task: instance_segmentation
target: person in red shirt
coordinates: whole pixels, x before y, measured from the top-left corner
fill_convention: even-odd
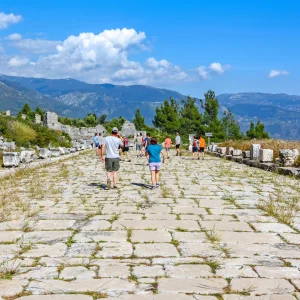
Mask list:
[[[169,158],[169,153],[171,148],[172,142],[172,141],[169,136],[167,136],[164,142],[165,143],[165,147],[167,155],[168,160]]]

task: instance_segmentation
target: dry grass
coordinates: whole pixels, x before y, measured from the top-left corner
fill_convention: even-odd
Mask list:
[[[294,219],[300,211],[300,202],[299,197],[296,196],[292,197],[283,196],[279,191],[275,196],[270,195],[269,199],[265,200],[261,200],[259,204],[258,203],[258,208],[264,210],[267,214],[276,218],[282,223],[289,225],[293,224]]]
[[[279,150],[284,149],[300,149],[300,141],[288,141],[273,139],[267,139],[257,140],[253,139],[255,140],[230,140],[222,143],[217,146],[224,147],[233,147],[234,149],[238,149],[244,151],[249,151],[251,146],[251,144],[260,144],[263,150],[264,149],[272,149],[274,152],[274,158],[280,157],[279,156]]]

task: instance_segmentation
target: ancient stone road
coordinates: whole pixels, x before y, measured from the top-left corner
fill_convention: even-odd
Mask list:
[[[299,181],[209,156],[205,161],[192,161],[190,157],[173,157],[164,165],[162,173],[162,187],[150,191],[144,184],[150,183],[145,159],[122,163],[119,190],[105,191],[102,187],[106,180],[103,166],[92,152],[74,158],[17,178],[20,196],[28,202],[26,208],[17,206],[10,216],[12,220],[0,223],[0,299],[55,300],[88,300],[101,298],[131,300],[161,300],[176,299],[180,300],[253,299],[291,300],[300,299],[300,234],[300,216],[293,217],[295,207],[288,204],[299,199]],[[278,203],[285,209],[276,210]],[[9,193],[14,193],[11,187]]]

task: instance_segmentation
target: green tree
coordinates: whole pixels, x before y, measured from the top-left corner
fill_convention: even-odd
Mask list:
[[[243,135],[241,131],[239,123],[235,120],[234,116],[230,110],[229,108],[228,110],[224,112],[224,115],[221,121],[224,133],[225,133],[225,138],[228,139],[240,139],[244,136]]]
[[[90,114],[90,113],[85,117],[84,121],[88,127],[92,127],[96,125],[96,120],[97,118],[95,114]]]
[[[21,110],[20,110],[18,115],[22,115],[22,114],[26,115],[30,113],[31,111],[31,110],[30,106],[26,103],[25,103]]]
[[[42,121],[44,119],[45,111],[40,108],[41,107],[36,107],[36,108],[35,112],[40,115],[41,115]]]
[[[204,110],[203,121],[205,127],[204,128],[205,132],[211,132],[213,133],[213,137],[218,140],[221,140],[225,138],[225,132],[224,132],[222,124],[218,117],[219,107],[219,103],[214,92],[215,91],[209,90],[208,92],[204,94],[204,99],[200,99],[201,106]]]
[[[98,118],[97,123],[103,125],[104,125],[106,121],[107,115],[108,114],[103,114]]]
[[[135,112],[135,118],[133,119],[133,123],[134,123],[137,130],[141,130],[145,129],[145,120],[141,113],[139,109],[138,108]]]
[[[196,99],[189,97],[185,100],[182,100],[182,107],[180,111],[180,129],[181,133],[185,134],[194,133],[201,133],[202,129],[202,116],[198,109],[196,105]]]
[[[159,107],[156,108],[156,112],[154,117],[153,124],[154,126],[167,133],[172,134],[179,130],[180,126],[179,113],[179,104],[171,97],[170,96],[170,100],[165,100],[163,104]]]
[[[269,138],[269,134],[265,131],[264,126],[264,124],[259,120],[258,120],[256,125],[255,126],[253,122],[250,123],[250,127],[248,131],[246,132],[246,136],[251,139],[255,138],[258,139],[267,139]]]

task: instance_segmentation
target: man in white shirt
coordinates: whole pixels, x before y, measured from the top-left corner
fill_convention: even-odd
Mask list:
[[[122,143],[121,139],[117,137],[118,133],[118,128],[114,127],[112,130],[112,135],[105,138],[104,141],[103,145],[101,149],[101,161],[104,162],[104,152],[106,149],[105,166],[107,173],[107,185],[106,189],[111,189],[111,177],[113,174],[113,180],[114,188],[117,189],[118,173],[120,167],[120,163],[119,149],[122,148]]]
[[[182,141],[181,142],[181,138],[178,132],[177,131],[175,140],[176,148],[176,152],[177,150],[176,156],[179,156],[177,155],[181,156],[180,146]]]

